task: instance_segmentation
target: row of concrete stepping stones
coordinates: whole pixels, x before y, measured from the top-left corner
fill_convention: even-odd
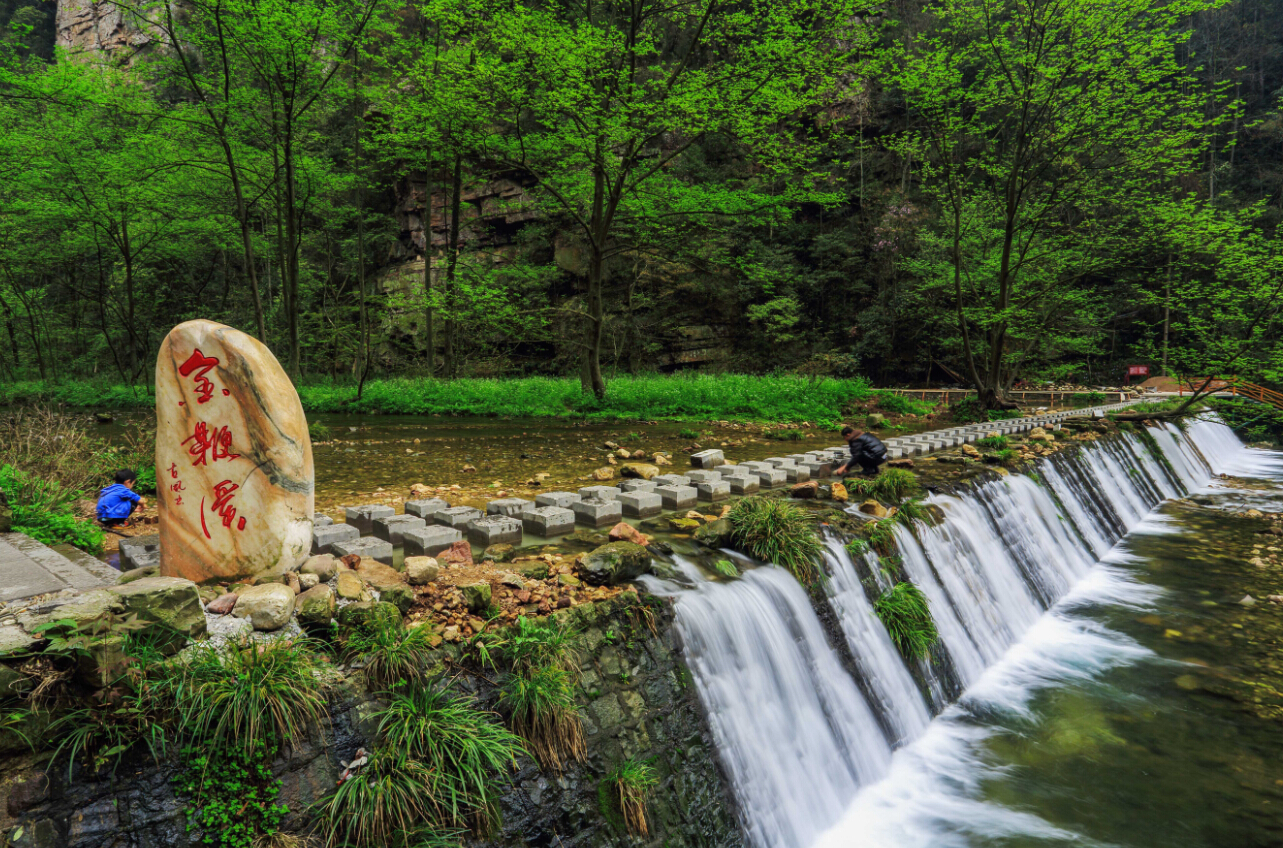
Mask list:
[[[521,544],[525,533],[546,538],[570,534],[578,526],[597,528],[613,525],[625,518],[646,518],[696,507],[700,502],[717,503],[731,497],[827,477],[850,455],[846,446],[728,465],[721,450],[706,450],[691,455],[692,470],[679,474],[658,475],[649,480],[628,478],[616,486],[592,485],[574,492],[558,491],[538,494],[535,499],[505,498],[489,502],[484,511],[468,506],[453,506],[439,498],[407,501],[403,515],[386,505],[345,506],[345,523],[337,524],[324,514],[315,516],[312,553],[354,554],[392,564],[394,548],[402,548],[406,556],[433,556],[464,540],[481,548],[500,543]],[[890,460],[950,448],[990,436],[1023,432],[1047,425],[1057,429],[1065,418],[1118,410],[1135,400],[1098,407],[953,428],[885,440]]]

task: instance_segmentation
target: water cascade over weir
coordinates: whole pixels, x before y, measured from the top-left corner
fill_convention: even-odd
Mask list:
[[[733,582],[711,581],[692,563],[679,561],[683,583],[646,578],[652,591],[676,597],[677,625],[751,844],[759,848],[808,848],[843,818],[862,787],[886,784],[895,750],[935,731],[930,717],[947,706],[939,671],[901,658],[869,600],[891,585],[875,553],[853,559],[837,539],[825,540],[826,593],[859,678],[852,679],[829,642],[804,590],[782,569],[755,567]],[[1049,627],[1047,611],[1087,578],[1103,555],[1160,503],[1205,485],[1213,474],[1232,471],[1244,446],[1228,427],[1214,421],[1196,421],[1183,430],[1171,425],[1083,444],[1081,450],[1058,453],[1036,463],[1034,477],[1015,474],[981,484],[962,495],[933,495],[927,499],[944,517],[932,525],[894,528],[903,573],[926,594],[940,637],[933,664],[947,670],[953,696],[973,685],[1032,630]],[[823,844],[865,844],[825,838]]]

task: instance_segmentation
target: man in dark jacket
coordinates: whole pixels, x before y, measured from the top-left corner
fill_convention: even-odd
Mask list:
[[[846,425],[840,432],[849,445],[851,458],[834,472],[836,477],[843,475],[854,465],[859,465],[864,474],[873,475],[877,473],[879,467],[886,459],[886,449],[883,443],[874,435]]]

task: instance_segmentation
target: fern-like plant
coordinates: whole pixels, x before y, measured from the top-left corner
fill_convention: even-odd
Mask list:
[[[874,610],[905,659],[915,659],[927,656],[938,638],[938,633],[930,612],[926,597],[917,586],[909,582],[900,582],[882,594],[874,603]]]

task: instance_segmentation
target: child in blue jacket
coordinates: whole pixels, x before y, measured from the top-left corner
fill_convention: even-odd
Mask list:
[[[145,507],[145,500],[132,490],[137,476],[132,469],[120,469],[114,475],[115,483],[101,490],[97,506],[97,517],[103,526],[115,526],[125,523],[136,507],[141,510]]]

